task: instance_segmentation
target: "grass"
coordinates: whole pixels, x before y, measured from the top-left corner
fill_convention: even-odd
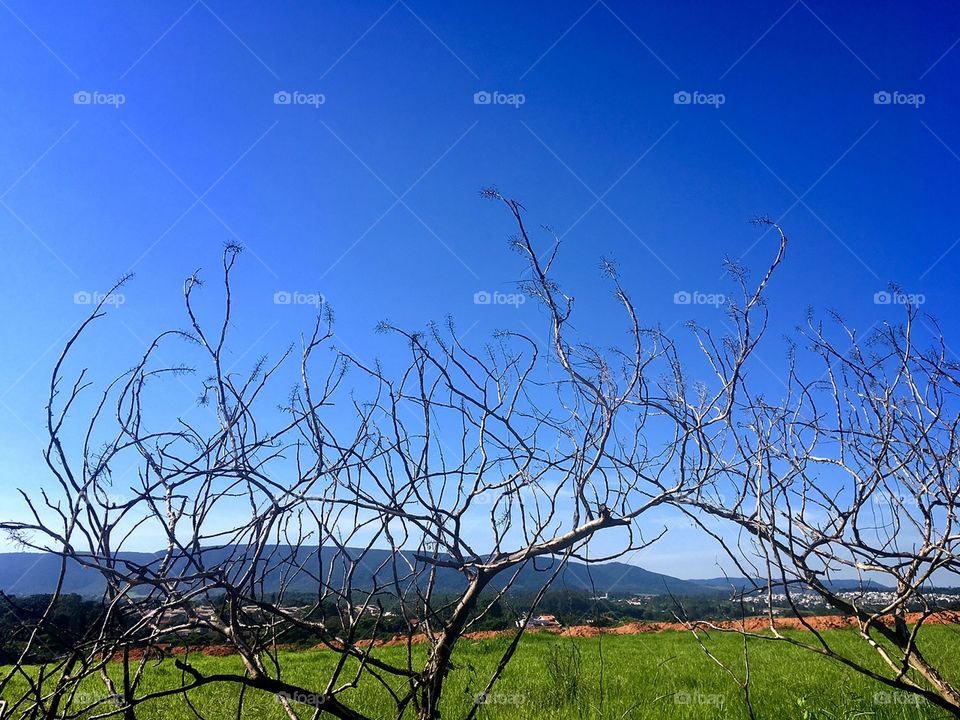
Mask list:
[[[704,654],[691,635],[677,631],[658,634],[571,639],[538,633],[525,637],[512,663],[480,712],[478,718],[537,720],[591,720],[604,718],[669,719],[735,719],[748,717],[740,689],[720,667]],[[950,717],[946,713],[908,696],[899,696],[836,663],[781,643],[750,641],[749,648],[752,671],[751,694],[757,718],[915,720]],[[444,718],[463,718],[506,645],[506,638],[462,643],[455,655],[456,666],[449,677],[442,709]],[[283,678],[307,688],[320,688],[336,657],[325,651],[282,652]],[[960,677],[960,657],[956,651],[956,628],[946,626],[924,628],[923,636],[930,659],[939,662],[947,678]],[[208,686],[190,694],[190,700],[204,718],[236,718],[237,690],[231,686]],[[390,718],[391,703],[377,683],[369,680],[341,695],[344,702],[375,718]],[[146,720],[196,720],[183,698],[169,698],[141,706],[137,716]],[[267,720],[285,718],[275,697],[267,693],[247,691],[243,717]],[[706,642],[712,653],[742,672],[742,640],[734,635],[712,634]],[[178,685],[181,673],[168,661],[151,663],[146,682],[149,691]],[[851,630],[824,632],[829,642],[879,669],[876,659],[865,651]],[[238,659],[197,656],[192,663],[204,673],[242,671]],[[580,672],[579,682],[572,683],[550,671],[559,664],[569,673]],[[378,653],[400,662],[404,648],[383,648]],[[102,683],[91,681],[86,697],[103,692]],[[10,700],[23,686],[9,688],[3,695]],[[566,653],[579,655],[576,661],[563,662]]]

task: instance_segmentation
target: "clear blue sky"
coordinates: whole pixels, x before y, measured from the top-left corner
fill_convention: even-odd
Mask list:
[[[183,278],[200,266],[213,274],[223,242],[234,239],[247,247],[238,276],[242,311],[235,339],[239,367],[290,342],[312,319],[311,306],[274,304],[275,292],[321,292],[336,309],[340,342],[361,356],[390,354],[389,340],[372,332],[378,319],[416,328],[452,312],[477,343],[498,326],[543,328],[535,308],[475,305],[476,291],[511,291],[521,269],[504,243],[511,226],[502,209],[478,199],[477,189],[490,183],[525,203],[532,223],[550,224],[565,240],[561,277],[581,301],[581,330],[594,323],[599,336],[614,331],[596,268],[600,254],[616,256],[645,319],[668,326],[685,319],[718,320],[715,307],[675,305],[676,292],[725,293],[719,262],[728,255],[758,267],[767,259],[771,243],[745,222],[761,212],[781,220],[792,239],[787,262],[772,291],[771,369],[783,358],[777,335],[802,321],[806,307],[840,308],[862,329],[897,312],[873,301],[891,280],[918,294],[960,345],[954,305],[960,261],[960,221],[955,213],[960,182],[960,15],[956,3],[702,2],[361,2],[276,4],[220,1],[76,4],[2,0],[0,6],[0,230],[4,267],[0,293],[0,508],[13,505],[13,486],[46,482],[41,460],[46,382],[60,344],[89,308],[74,302],[75,293],[102,291],[127,270],[137,273],[108,326],[84,352],[104,370],[124,370],[151,332],[180,324]],[[644,554],[644,566],[682,575],[710,574],[715,555],[690,548],[686,557],[663,547]],[[473,102],[477,92],[522,95],[522,104]],[[275,104],[277,92],[298,93],[299,104]]]

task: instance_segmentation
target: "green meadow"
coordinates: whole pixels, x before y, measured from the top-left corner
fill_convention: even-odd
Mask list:
[[[573,639],[542,633],[527,635],[503,677],[481,707],[478,718],[548,720],[619,718],[656,719],[749,718],[741,689],[725,670],[707,656],[690,633],[666,632],[658,634],[616,635]],[[892,692],[837,663],[783,643],[751,640],[747,647],[751,669],[750,697],[757,718],[837,719],[841,718],[900,719],[946,718],[950,715],[913,697]],[[455,655],[456,665],[446,686],[443,716],[452,720],[465,715],[508,642],[506,637],[480,641],[463,641]],[[292,651],[280,653],[284,678],[303,687],[319,689],[337,657],[327,651]],[[210,685],[190,693],[189,700],[203,718],[237,718],[238,691],[234,685]],[[940,664],[948,678],[960,675],[956,627],[925,627],[923,635],[928,658]],[[390,701],[379,684],[367,677],[355,688],[342,693],[343,701],[375,718],[392,718]],[[741,678],[743,673],[743,641],[735,635],[712,633],[703,640],[707,648]],[[138,718],[164,720],[195,720],[196,716],[182,697],[159,700],[138,708]],[[276,698],[269,693],[246,691],[242,717],[269,720],[286,718]],[[144,685],[149,691],[177,686],[182,674],[170,660],[150,662]],[[850,630],[824,632],[829,643],[879,670],[878,660],[867,653]],[[236,657],[196,656],[190,662],[203,673],[243,672]],[[395,647],[378,649],[383,657],[401,661],[406,649]],[[103,686],[92,683],[84,689],[84,698],[97,697]],[[14,684],[3,695],[11,700],[23,686]],[[303,705],[305,718],[311,709]]]

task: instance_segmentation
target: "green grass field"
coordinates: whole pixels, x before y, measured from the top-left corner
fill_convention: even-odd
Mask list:
[[[659,634],[572,639],[543,634],[527,635],[503,678],[479,714],[480,718],[555,720],[599,718],[748,718],[740,690],[727,674],[703,653],[692,636],[678,631]],[[950,717],[945,713],[910,696],[900,696],[830,661],[782,643],[752,641],[749,645],[752,671],[751,695],[757,718],[823,718],[920,719]],[[462,718],[506,644],[506,638],[462,643],[455,656],[457,664],[449,679],[443,709],[443,718]],[[334,654],[321,651],[283,653],[284,678],[308,688],[318,687],[335,661]],[[960,676],[957,628],[942,626],[924,628],[928,658],[939,663],[948,679]],[[236,688],[210,686],[191,694],[191,701],[205,718],[236,718]],[[573,643],[580,649],[580,688],[567,690],[552,680],[546,663],[555,645],[565,654]],[[342,695],[344,701],[377,718],[389,718],[390,703],[373,681]],[[195,716],[181,697],[141,706],[137,717],[161,720],[195,720]],[[281,719],[285,717],[273,695],[247,691],[243,718]],[[712,652],[742,672],[742,641],[738,636],[713,634],[706,642]],[[147,680],[150,690],[177,685],[181,673],[168,661],[151,663]],[[823,633],[830,643],[847,649],[874,667],[880,667],[848,630]],[[203,672],[241,670],[238,659],[196,656],[192,663]],[[400,660],[404,648],[381,648],[379,653]],[[90,683],[89,696],[102,691],[102,685]],[[12,699],[18,688],[11,688],[3,695]]]

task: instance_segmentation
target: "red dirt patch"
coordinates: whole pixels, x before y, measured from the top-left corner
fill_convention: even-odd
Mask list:
[[[593,626],[585,625],[583,626],[573,626],[563,629],[559,634],[565,637],[579,637],[583,638],[590,637],[595,637],[603,634],[603,629]]]
[[[381,642],[382,646],[386,647],[403,646],[409,643],[412,644],[426,643],[428,639],[425,634],[420,633],[411,636],[401,635],[397,635],[388,640]]]
[[[640,621],[607,628],[583,625],[560,628],[538,628],[526,632],[547,633],[565,637],[589,638],[605,635],[631,635],[690,630],[685,624],[673,622],[646,622]],[[151,659],[158,659],[164,655],[184,655],[188,653],[197,653],[214,657],[222,657],[236,654],[236,649],[229,645],[214,645],[197,647],[164,645],[153,648],[134,648],[129,651],[130,661],[140,661],[146,654]],[[812,629],[816,631],[844,629],[857,626],[857,621],[848,616],[812,616],[801,619],[794,617],[776,617],[772,620],[777,629]],[[759,633],[771,630],[771,619],[765,615],[738,620],[716,621],[696,621],[692,623],[693,627],[704,630],[714,629],[743,631]],[[419,633],[411,636],[397,635],[385,640],[364,641],[356,644],[360,647],[392,647],[425,643],[429,640],[425,634]],[[930,615],[924,620],[924,624],[960,624],[960,611],[940,611]],[[514,635],[514,630],[486,630],[466,633],[464,639],[476,641]],[[923,617],[921,613],[908,613],[905,618],[908,624],[915,624]],[[113,661],[122,662],[124,653],[118,652],[111,657]],[[880,620],[889,626],[893,623],[893,616],[884,616]],[[328,650],[327,646],[321,643],[309,649],[313,650]],[[277,645],[278,649],[293,649],[293,645]]]

